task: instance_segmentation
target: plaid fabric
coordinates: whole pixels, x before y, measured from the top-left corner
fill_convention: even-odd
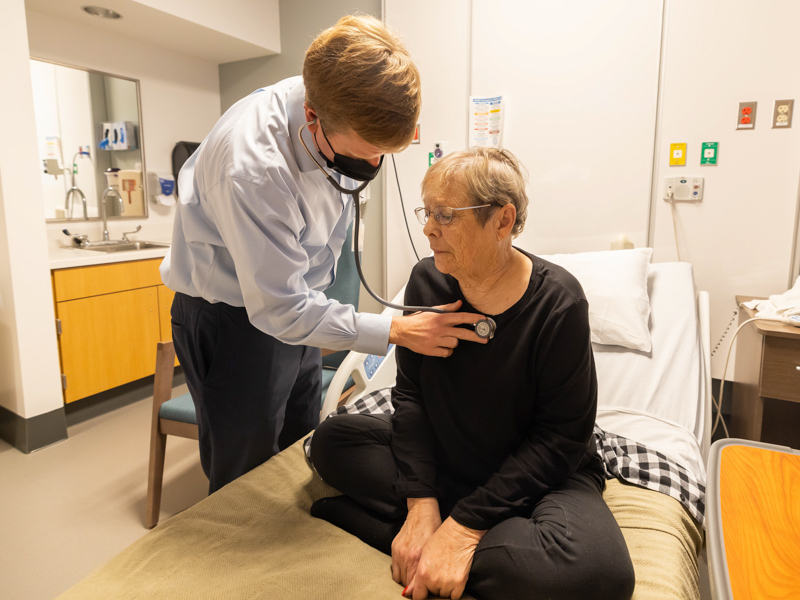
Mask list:
[[[700,525],[704,527],[705,487],[700,483],[683,467],[660,452],[652,450],[639,443],[606,431],[595,425],[594,435],[597,452],[603,461],[608,479],[615,478],[631,484],[668,495],[680,502]],[[391,388],[386,388],[366,395],[352,404],[339,407],[326,418],[344,414],[393,414],[393,407],[391,403]],[[311,435],[304,441],[305,456],[310,457]]]
[[[648,448],[642,444],[603,430],[595,424],[594,434],[597,452],[602,457],[608,479],[615,477],[626,482],[671,496],[680,502],[701,526],[704,526],[705,494],[705,487],[700,483],[683,467],[663,454]]]

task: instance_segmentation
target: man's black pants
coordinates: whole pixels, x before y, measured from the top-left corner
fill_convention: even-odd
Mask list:
[[[245,309],[176,293],[172,308],[172,330],[176,353],[185,373],[187,384],[195,405],[199,430],[201,464],[210,482],[210,494],[262,463],[312,430],[318,422],[321,403],[321,354],[318,348],[288,345],[260,331],[250,323]]]

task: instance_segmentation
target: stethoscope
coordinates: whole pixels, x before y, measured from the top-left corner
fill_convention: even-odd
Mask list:
[[[354,189],[347,189],[334,179],[318,162],[311,153],[302,137],[302,130],[310,124],[305,122],[298,130],[298,136],[307,154],[333,187],[341,193],[351,196],[354,202],[355,210],[354,233],[354,240],[359,240],[360,222],[360,194],[370,182],[366,181]],[[357,272],[362,283],[369,294],[382,305],[401,311],[419,312],[418,311],[439,313],[443,314],[449,312],[439,308],[422,306],[410,306],[395,304],[387,301],[378,296],[371,288],[367,282],[362,270],[359,253],[357,250],[354,254]],[[485,339],[493,339],[497,326],[493,319],[487,317],[474,324],[475,331],[478,336]]]

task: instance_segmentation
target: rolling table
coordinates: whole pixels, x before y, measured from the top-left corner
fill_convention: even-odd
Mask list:
[[[706,515],[709,571],[712,595],[715,600],[800,599],[800,451],[785,447],[731,438],[716,441],[711,447],[708,466]]]

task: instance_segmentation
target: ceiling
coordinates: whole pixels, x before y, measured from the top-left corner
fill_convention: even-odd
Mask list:
[[[247,41],[164,11],[147,6],[134,0],[25,0],[26,11],[33,11],[60,19],[135,39],[144,43],[219,64],[275,54],[276,50]],[[92,16],[84,12],[81,7],[92,4],[116,11],[123,16],[119,19],[105,19]]]

